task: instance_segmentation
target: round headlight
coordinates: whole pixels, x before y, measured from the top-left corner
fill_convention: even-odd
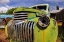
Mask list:
[[[39,18],[38,23],[39,28],[42,27],[42,28],[46,28],[48,25],[49,27],[50,21],[49,17],[45,16],[47,15],[43,15]]]

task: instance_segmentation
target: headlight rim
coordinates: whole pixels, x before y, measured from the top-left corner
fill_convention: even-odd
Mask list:
[[[42,30],[43,29],[45,29],[49,26],[50,22],[50,18],[48,16],[44,15],[41,15],[43,16],[39,17],[37,24],[38,28]],[[48,22],[47,26],[44,26],[44,27],[40,25],[39,20],[42,24],[42,21],[40,21],[40,18],[43,17],[41,18],[46,17],[47,18],[49,23]]]

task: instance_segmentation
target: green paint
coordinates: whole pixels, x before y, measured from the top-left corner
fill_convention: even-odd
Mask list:
[[[47,29],[41,30],[38,28],[37,24],[39,17],[36,17],[36,15],[41,16],[42,14],[46,14],[46,12],[45,11],[37,10],[38,9],[26,8],[26,7],[19,7],[19,8],[17,8],[16,10],[14,10],[14,14],[15,12],[19,12],[19,11],[30,11],[28,12],[28,21],[32,21],[35,22],[35,26],[34,26],[34,42],[56,42],[57,36],[58,35],[58,26],[57,26],[57,23],[56,23],[56,26],[54,25],[54,21],[53,21],[54,19],[50,18],[50,23],[49,26],[46,28]],[[31,12],[30,14],[29,12]],[[11,42],[13,42],[12,40]],[[37,14],[38,13],[38,14]],[[56,22],[56,21],[55,22]]]

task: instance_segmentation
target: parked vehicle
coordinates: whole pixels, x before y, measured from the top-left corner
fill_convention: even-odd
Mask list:
[[[0,15],[0,28],[5,28],[5,26],[8,22],[10,20],[13,18],[13,15]]]
[[[56,41],[58,34],[58,27],[57,23],[55,19],[49,17],[47,13],[51,11],[46,12],[46,10],[44,11],[45,10],[40,10],[31,8],[23,7],[18,7],[18,8],[14,10],[13,15],[14,13],[14,17],[12,21],[11,19],[8,24],[6,26],[5,30],[7,37],[8,39],[9,37],[10,42],[56,42]],[[47,8],[48,6],[47,4],[46,7],[46,9],[48,9],[50,8]],[[43,6],[44,5],[45,6],[44,4],[40,5]]]

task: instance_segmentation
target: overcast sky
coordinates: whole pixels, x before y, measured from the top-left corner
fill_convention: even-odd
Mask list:
[[[0,12],[3,12],[1,10],[3,10],[5,12],[9,9],[13,7],[22,7],[20,6],[24,7],[22,6],[28,7],[38,4],[49,4],[51,9],[51,10],[55,9],[56,4],[57,5],[61,7],[62,8],[64,8],[64,0],[0,0],[0,8]]]

